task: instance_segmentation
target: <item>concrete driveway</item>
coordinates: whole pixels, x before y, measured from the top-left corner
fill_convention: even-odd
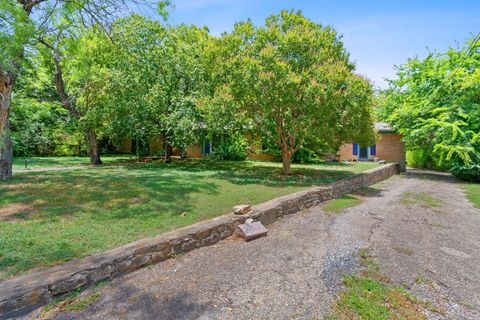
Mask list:
[[[114,280],[98,289],[99,297],[82,311],[50,312],[46,317],[53,319],[320,319],[328,313],[337,293],[342,289],[342,276],[358,271],[357,251],[363,247],[370,250],[383,271],[394,281],[406,285],[415,296],[432,302],[442,313],[428,314],[431,319],[480,319],[480,210],[474,208],[465,197],[459,185],[447,175],[415,171],[382,182],[364,196],[364,203],[337,215],[325,214],[321,205],[287,217],[269,226],[269,236],[247,243],[234,239],[224,241],[214,246],[199,249],[177,258],[138,271]],[[38,310],[25,318],[34,319],[40,315]]]

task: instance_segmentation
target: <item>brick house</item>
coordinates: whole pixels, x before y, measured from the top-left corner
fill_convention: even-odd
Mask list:
[[[375,128],[378,134],[378,137],[374,144],[365,146],[354,143],[351,143],[342,145],[337,155],[337,159],[341,161],[363,161],[384,160],[388,162],[392,162],[395,161],[400,163],[402,167],[402,170],[405,170],[406,164],[406,158],[405,145],[402,140],[403,136],[394,131],[389,124],[381,122],[375,123]]]
[[[364,146],[354,143],[345,144],[341,146],[335,158],[340,161],[365,161],[384,160],[388,162],[399,162],[402,166],[402,170],[405,170],[406,162],[405,149],[405,145],[402,140],[403,136],[394,132],[387,123],[378,122],[374,124],[378,135],[377,141],[371,145]],[[279,155],[267,153],[259,141],[249,134],[247,134],[248,148],[248,154],[247,158],[250,160],[277,161],[281,160]],[[189,158],[201,158],[210,154],[214,150],[214,145],[211,140],[204,139],[199,143],[193,144],[188,147],[185,155]],[[146,152],[151,156],[162,155],[165,149],[165,144],[162,137],[158,137],[149,141]],[[118,152],[125,153],[129,153],[135,150],[132,139],[127,139],[118,147]],[[173,156],[181,156],[181,150],[175,148],[171,151]]]
[[[247,158],[250,160],[273,161],[281,160],[279,156],[265,152],[263,146],[255,139],[251,135],[247,134],[248,148],[248,153]],[[211,140],[203,139],[200,143],[192,144],[186,149],[185,154],[188,158],[202,158],[212,153],[214,146]],[[160,136],[150,140],[146,147],[150,156],[162,155],[165,149],[165,143],[163,138]],[[133,139],[125,139],[117,148],[117,152],[122,153],[132,153],[135,149]],[[182,151],[177,148],[173,148],[172,152],[172,156],[180,156]]]

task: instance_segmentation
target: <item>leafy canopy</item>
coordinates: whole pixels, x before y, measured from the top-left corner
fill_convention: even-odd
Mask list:
[[[396,79],[390,80],[388,89],[381,94],[379,116],[392,124],[401,133],[405,136],[408,149],[420,152],[424,152],[440,166],[450,168],[457,166],[471,166],[480,164],[480,45],[477,41],[471,40],[466,42],[464,48],[456,49],[452,48],[442,53],[431,53],[425,59],[411,58],[405,64],[398,67]]]
[[[222,105],[228,104],[237,117],[245,116],[258,133],[266,137],[281,149],[284,162],[284,172],[288,173],[291,156],[307,141],[311,143],[326,141],[333,147],[338,148],[342,142],[356,140],[360,142],[373,140],[372,115],[372,89],[368,81],[353,73],[354,65],[349,60],[349,55],[335,30],[315,23],[304,17],[300,12],[283,10],[280,14],[267,17],[264,26],[256,27],[250,20],[236,24],[233,32],[222,36],[218,41],[215,48],[214,78],[217,82],[217,86],[209,104],[213,106],[212,111],[223,115]]]

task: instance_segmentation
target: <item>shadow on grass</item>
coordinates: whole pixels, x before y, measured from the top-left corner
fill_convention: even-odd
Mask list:
[[[216,185],[204,180],[204,177],[196,176],[160,174],[152,171],[133,171],[109,170],[103,169],[102,171],[92,170],[56,171],[45,173],[36,172],[17,176],[0,187],[3,191],[1,203],[30,203],[39,208],[46,209],[38,213],[35,218],[50,218],[72,214],[84,208],[88,208],[94,210],[99,208],[108,209],[101,215],[93,215],[94,219],[121,219],[140,216],[153,215],[158,215],[158,212],[171,212],[178,214],[190,210],[188,198],[190,194],[198,192],[211,195],[219,192]],[[140,206],[155,199],[155,210],[149,212]],[[18,211],[17,216],[22,214]]]
[[[306,168],[293,165],[292,170],[292,175],[288,176],[283,176],[281,165],[277,163],[261,162],[214,161],[204,160],[189,160],[187,161],[179,161],[168,164],[158,162],[154,162],[143,165],[134,164],[128,166],[129,169],[138,170],[158,170],[175,169],[173,170],[194,173],[200,173],[211,172],[210,177],[227,181],[233,184],[241,185],[258,184],[274,187],[294,186],[299,187],[306,187],[330,183],[353,175],[352,171],[344,170],[344,165],[336,163],[331,163],[325,164],[325,169],[319,168],[323,165],[316,165],[316,168]],[[334,170],[330,169],[335,166]]]
[[[29,169],[40,168],[50,168],[48,167],[57,168],[67,166],[74,166],[81,165],[85,166],[90,165],[90,161],[88,157],[33,157],[29,158],[23,157],[15,157],[13,163],[16,170],[23,170],[25,167],[25,161],[27,161],[27,166]],[[121,164],[130,162],[130,157],[126,156],[117,156],[107,155],[102,157],[102,161],[104,162],[104,165]]]
[[[170,164],[158,162],[110,167],[23,173],[15,175],[13,179],[0,184],[0,207],[22,204],[27,210],[18,205],[19,212],[14,212],[15,221],[0,221],[0,279],[36,267],[49,266],[118,246],[146,237],[152,236],[228,212],[235,205],[241,203],[255,204],[308,187],[333,181],[353,174],[352,170],[361,169],[357,167],[346,168],[328,165],[319,165],[310,167],[294,166],[292,176],[284,177],[281,173],[281,164],[272,163],[191,161],[176,161]]]

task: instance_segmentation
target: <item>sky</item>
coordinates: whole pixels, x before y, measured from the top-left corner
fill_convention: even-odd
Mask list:
[[[231,31],[235,22],[243,21],[249,18],[257,25],[262,25],[266,17],[283,9],[300,9],[307,18],[317,23],[334,27],[343,37],[343,41],[357,67],[357,72],[367,77],[379,88],[384,88],[388,85],[384,78],[394,78],[395,74],[394,66],[405,63],[408,58],[416,56],[424,57],[430,52],[440,52],[452,47],[462,46],[465,40],[474,37],[480,30],[480,0],[419,0],[415,1],[407,0],[401,1],[345,0],[341,1],[328,0],[177,0],[172,0],[174,7],[168,22],[172,24],[185,23],[208,27],[212,34],[219,35],[226,31]]]

